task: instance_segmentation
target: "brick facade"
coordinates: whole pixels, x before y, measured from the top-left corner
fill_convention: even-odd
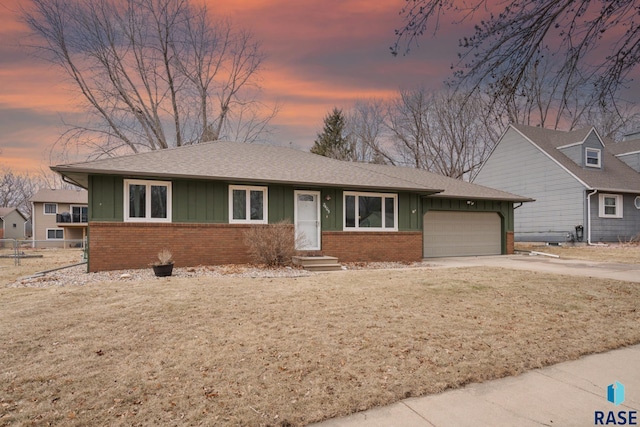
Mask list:
[[[507,231],[506,234],[506,254],[510,255],[515,253],[514,252],[514,232],[512,231]]]
[[[89,272],[135,268],[146,268],[157,259],[157,253],[164,248],[172,250],[176,267],[187,266],[231,264],[250,262],[243,234],[250,225],[236,224],[126,223],[118,222],[91,222],[89,228],[90,232],[89,249]]]
[[[250,262],[243,234],[250,226],[242,224],[206,224],[94,222],[90,222],[89,272],[135,268],[146,268],[156,260],[157,254],[163,247],[172,251],[176,266],[218,265]],[[402,261],[418,261],[422,259],[422,232],[322,232],[322,253],[337,257],[343,262]]]
[[[156,260],[157,254],[164,247],[172,251],[176,266],[218,265],[251,262],[244,241],[244,233],[251,225],[237,224],[124,223],[120,222],[90,222],[89,272],[135,268],[146,268]],[[420,261],[423,257],[423,235],[421,231],[409,232],[355,232],[323,231],[322,236],[322,254],[339,257],[340,262],[367,262],[390,261],[407,262]],[[514,254],[514,232],[506,232],[506,254]]]
[[[324,231],[322,235],[322,252],[326,255],[338,257],[340,262],[367,262],[390,261],[407,262],[420,261],[423,256],[423,235],[421,231],[413,232],[330,232]]]

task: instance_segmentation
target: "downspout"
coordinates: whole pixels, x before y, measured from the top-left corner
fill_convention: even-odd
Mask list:
[[[32,209],[31,210],[32,228],[31,233],[32,231],[32,248],[36,248],[36,240],[35,242],[36,237],[35,230],[36,230],[35,209],[35,202],[31,202]]]
[[[590,245],[596,245],[591,242],[591,196],[597,193],[598,189],[595,189],[595,190],[587,195],[587,244]]]

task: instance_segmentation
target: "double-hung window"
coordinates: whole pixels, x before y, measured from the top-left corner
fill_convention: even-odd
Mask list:
[[[606,218],[623,218],[623,200],[621,195],[603,194],[599,194],[599,217]]]
[[[46,239],[49,240],[63,240],[64,238],[64,230],[62,229],[46,229]]]
[[[356,192],[344,192],[344,230],[375,231],[397,231],[397,194],[364,193]]]
[[[132,180],[125,180],[124,185],[125,189],[124,194],[124,217],[125,221],[134,222],[171,222],[171,183],[162,181]]]
[[[230,223],[249,223],[266,224],[268,221],[268,213],[267,208],[268,204],[267,193],[267,187],[251,186],[237,186],[231,185],[229,188],[229,217]]]
[[[586,166],[590,167],[601,168],[601,149],[587,148],[585,150],[585,158]]]
[[[47,215],[53,215],[57,214],[57,204],[55,203],[44,203],[44,214]]]

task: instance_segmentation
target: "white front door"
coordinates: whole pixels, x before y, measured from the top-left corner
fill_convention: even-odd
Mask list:
[[[294,195],[295,199],[295,221],[296,249],[305,250],[320,250],[321,246],[320,231],[320,192],[310,191],[295,191]]]

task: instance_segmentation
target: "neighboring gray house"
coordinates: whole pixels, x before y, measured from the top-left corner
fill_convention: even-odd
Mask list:
[[[528,241],[562,242],[579,236],[581,227],[583,240],[590,243],[625,241],[640,234],[640,139],[617,142],[602,138],[594,127],[568,132],[511,124],[499,141],[475,178],[474,183],[485,185],[534,198],[535,202],[516,207],[515,214],[515,241]]]
[[[23,214],[15,207],[0,207],[0,239],[25,239],[25,224],[27,220]]]

